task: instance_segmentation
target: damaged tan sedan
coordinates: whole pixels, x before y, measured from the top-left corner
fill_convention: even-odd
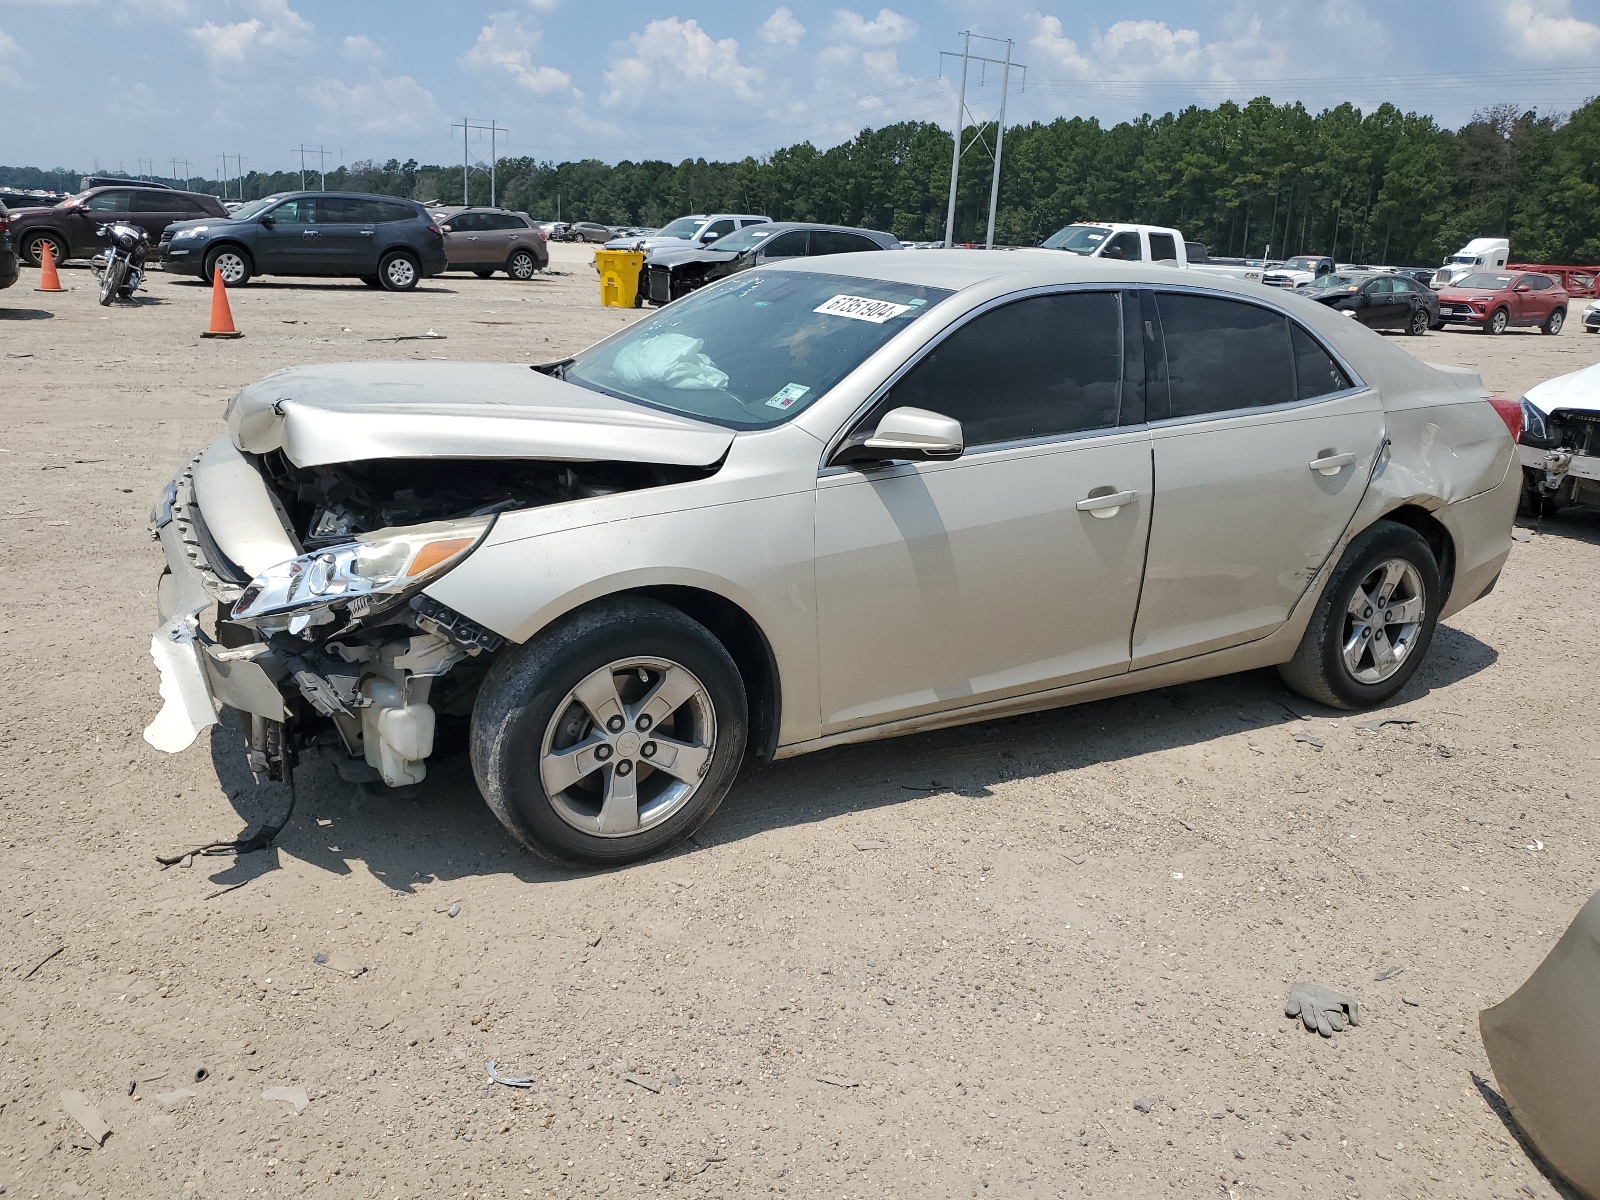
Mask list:
[[[1302,298],[1213,278],[1198,286],[1167,268],[1031,252],[933,252],[801,260],[740,275],[669,306],[566,361],[538,364],[348,364],[283,370],[245,389],[230,404],[227,430],[171,483],[153,518],[166,559],[154,649],[165,705],[145,736],[161,750],[182,750],[228,706],[248,716],[252,768],[279,777],[296,747],[322,743],[350,770],[395,787],[415,784],[452,732],[469,750],[483,796],[518,841],[554,859],[601,864],[636,860],[683,839],[717,809],[746,755],[769,759],[1272,665],[1303,695],[1345,709],[1386,701],[1418,670],[1437,622],[1491,591],[1507,557],[1520,482],[1512,446],[1519,406],[1486,394],[1476,375],[1427,367],[1359,325]]]

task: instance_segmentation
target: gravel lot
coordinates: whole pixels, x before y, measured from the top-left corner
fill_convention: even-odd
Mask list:
[[[242,341],[200,341],[210,302],[204,285],[157,274],[136,307],[99,308],[88,271],[65,270],[66,295],[35,293],[35,271],[0,296],[0,519],[4,520],[0,623],[10,652],[0,704],[0,1180],[13,1196],[868,1196],[1517,1196],[1557,1194],[1500,1114],[1475,1015],[1523,982],[1595,887],[1600,514],[1569,515],[1523,531],[1498,590],[1439,629],[1430,660],[1390,712],[1419,723],[1370,729],[1289,696],[1269,671],[750,769],[695,846],[609,875],[553,872],[513,845],[478,798],[463,759],[440,762],[420,801],[364,797],[319,764],[304,770],[299,812],[272,852],[159,871],[154,855],[227,836],[282,808],[280,788],[253,789],[228,729],[174,759],[157,755],[139,736],[158,703],[148,649],[159,555],[144,527],[151,502],[183,458],[219,432],[224,400],[269,369],[311,361],[443,357],[524,362],[574,351],[636,315],[600,308],[588,249],[556,247],[558,275],[524,284],[447,275],[406,296],[372,292],[353,281],[254,284],[232,296]],[[1426,360],[1470,364],[1507,395],[1600,358],[1600,336],[1442,332],[1399,343]],[[1281,1015],[1289,982],[1319,980],[1360,1000],[1361,1026],[1324,1042]],[[62,1089],[81,1090],[115,1132],[95,1149],[62,1110]],[[304,1112],[262,1091],[303,1086]],[[485,1061],[533,1087],[488,1084]],[[433,330],[447,341],[383,341]]]

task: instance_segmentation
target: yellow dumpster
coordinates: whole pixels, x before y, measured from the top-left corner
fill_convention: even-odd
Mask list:
[[[596,249],[595,264],[600,277],[601,289],[601,302],[603,306],[632,308],[638,305],[639,276],[646,254],[639,250],[616,250]]]

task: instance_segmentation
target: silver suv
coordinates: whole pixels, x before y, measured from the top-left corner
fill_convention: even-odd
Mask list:
[[[606,249],[642,249],[646,251],[708,246],[725,236],[743,228],[772,222],[770,217],[752,214],[694,214],[673,220],[655,234],[643,237],[629,235],[615,238],[605,244]]]
[[[449,270],[472,270],[479,278],[489,278],[499,269],[514,279],[525,281],[548,266],[549,256],[546,234],[527,214],[495,208],[473,207],[455,210],[441,222]]]

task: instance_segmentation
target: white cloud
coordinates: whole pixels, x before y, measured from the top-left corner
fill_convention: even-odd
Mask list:
[[[1600,25],[1572,16],[1570,0],[1512,0],[1500,10],[1501,19],[1510,38],[1510,48],[1522,58],[1547,61],[1580,58],[1593,59],[1600,51]]]
[[[252,0],[251,7],[255,14],[249,20],[221,25],[209,21],[187,32],[200,47],[211,70],[216,71],[251,60],[263,52],[304,53],[311,48],[314,26],[291,8],[287,0]]]
[[[794,16],[791,10],[786,6],[780,6],[766,19],[761,28],[761,39],[769,44],[795,46],[804,36],[806,29]]]
[[[3,30],[0,30],[0,88],[21,90],[26,86],[20,74],[13,65],[22,59],[23,52],[17,42]]]
[[[460,60],[463,65],[477,69],[503,70],[519,88],[535,95],[549,95],[572,90],[571,76],[560,69],[534,63],[534,54],[540,42],[540,32],[524,27],[514,12],[500,12],[492,15],[489,22],[481,28],[476,43],[462,55]]]
[[[1029,44],[1053,66],[1077,78],[1128,80],[1202,80],[1228,82],[1281,76],[1290,72],[1286,43],[1265,36],[1260,18],[1253,15],[1227,37],[1206,43],[1197,30],[1171,27],[1165,22],[1151,19],[1119,20],[1103,31],[1093,31],[1087,51],[1065,33],[1060,19],[1036,12],[1029,17],[1034,31]],[[1324,16],[1330,24],[1347,23],[1359,13],[1359,6],[1334,1]]]
[[[860,14],[848,9],[836,10],[831,36],[860,44],[884,46],[907,42],[916,36],[918,26],[914,20],[884,6],[874,19],[869,20]]]
[[[383,57],[383,51],[369,38],[364,35],[351,35],[343,38],[341,45],[341,52],[345,58],[351,61],[368,63],[375,62]]]
[[[1029,43],[1055,65],[1077,76],[1087,75],[1092,69],[1092,64],[1081,53],[1075,41],[1066,36],[1060,19],[1053,15],[1034,13],[1029,18],[1034,27],[1034,34]]]
[[[547,14],[555,11],[560,5],[563,0],[524,0],[528,7],[541,14]]]
[[[763,79],[760,71],[741,62],[736,39],[713,40],[693,18],[683,22],[674,17],[651,21],[643,31],[629,36],[632,56],[614,59],[603,75],[606,88],[601,101],[608,106],[635,107],[669,98],[683,98],[703,103],[730,98],[749,103],[757,99],[756,87]]]
[[[305,95],[342,128],[354,128],[367,133],[385,135],[425,133],[438,130],[443,118],[434,96],[409,75],[390,78],[375,77],[366,83],[350,84],[334,78],[317,78],[304,88]]]

